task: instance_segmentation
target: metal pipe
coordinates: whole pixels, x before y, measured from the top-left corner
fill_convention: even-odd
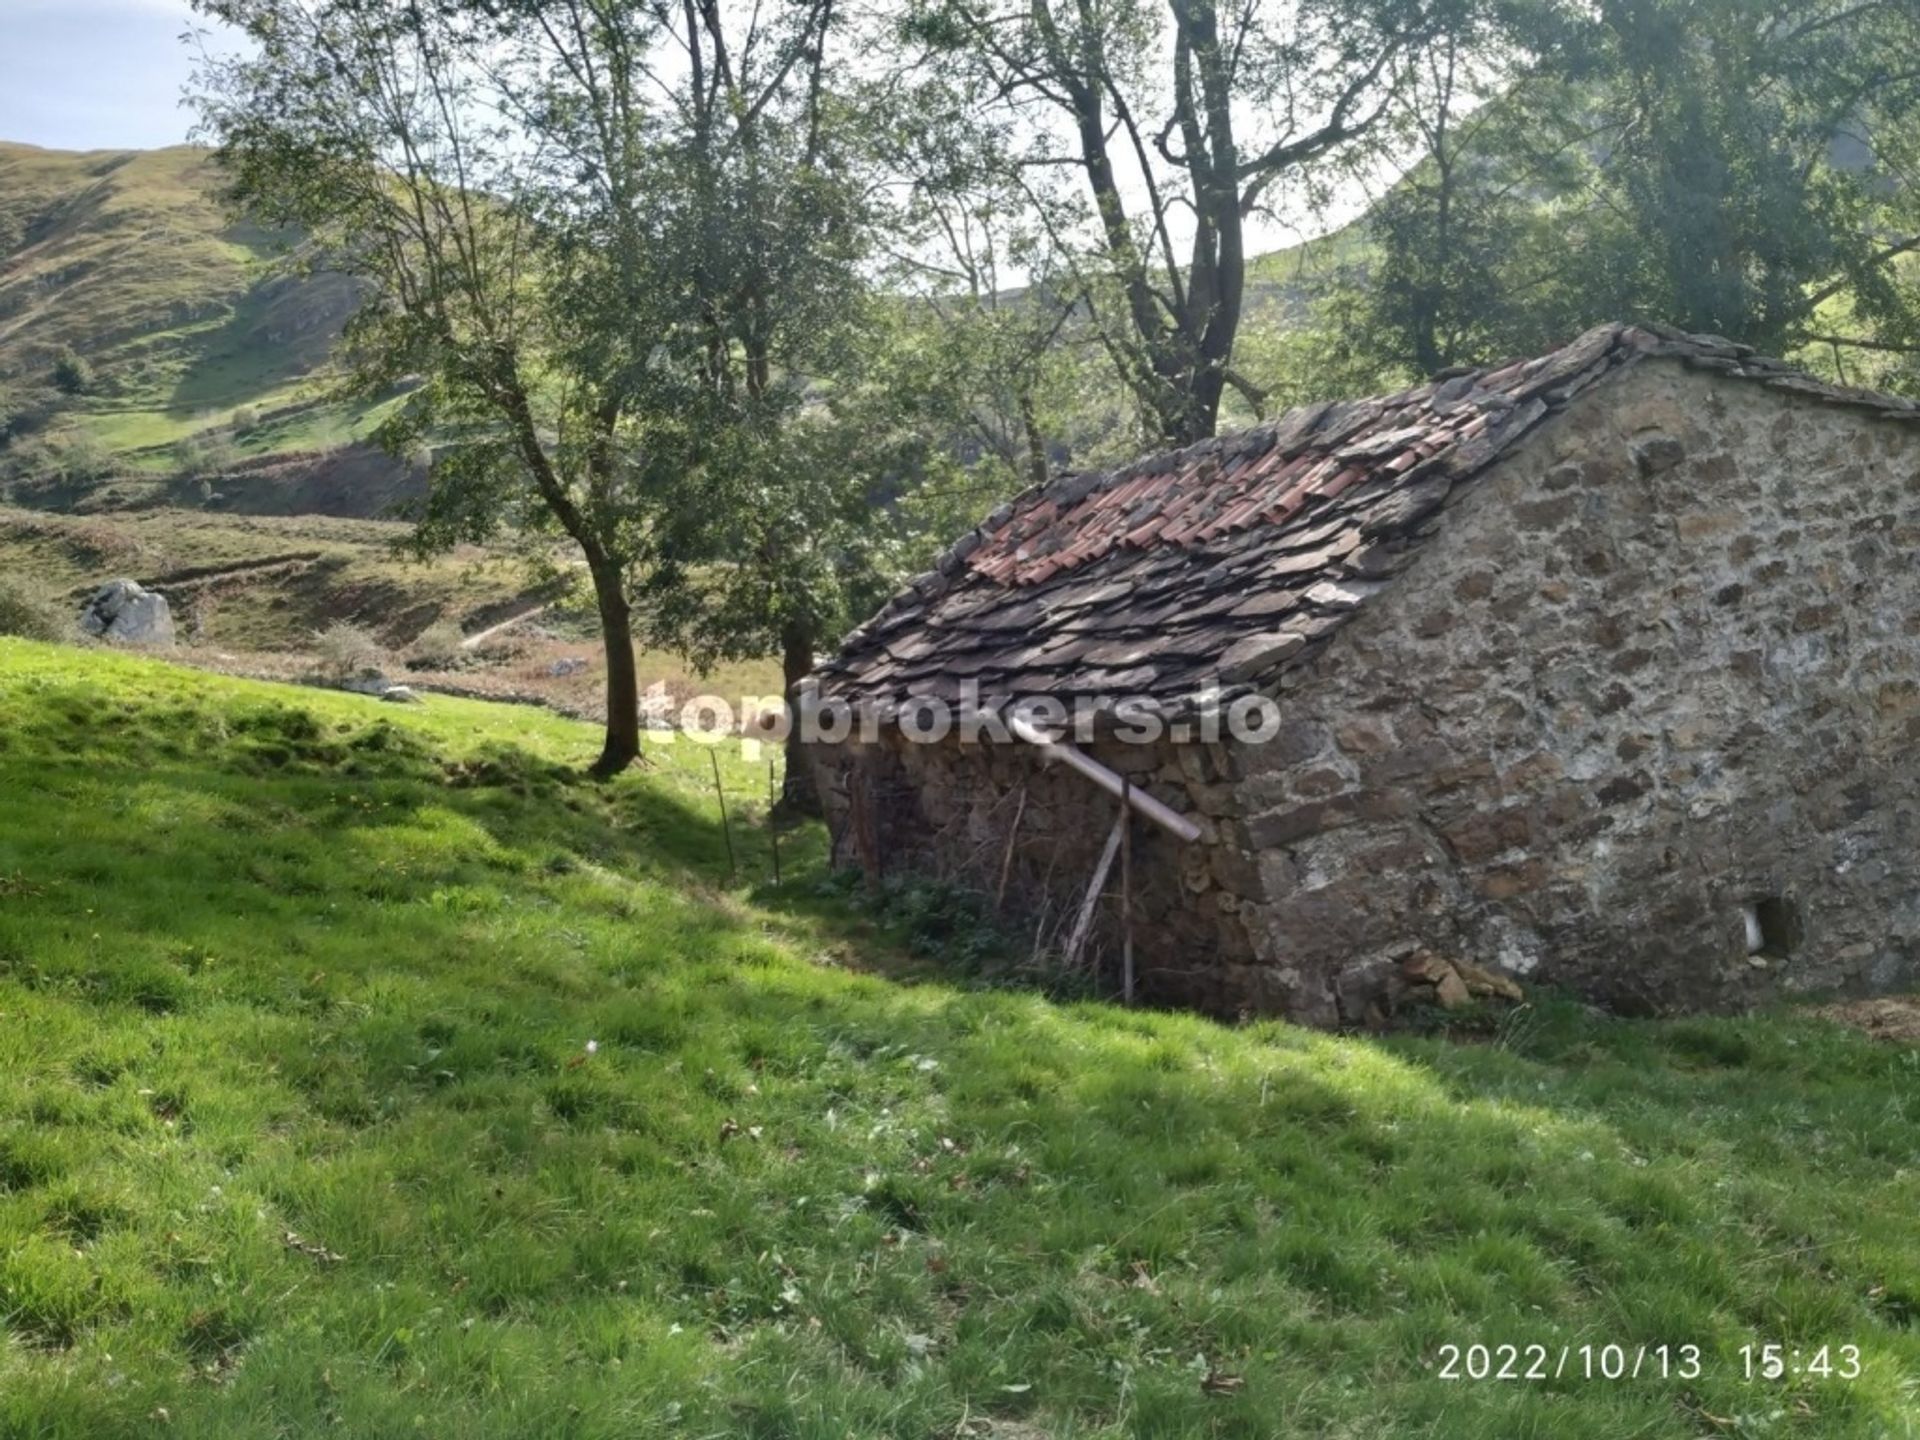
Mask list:
[[[1048,759],[1059,759],[1152,821],[1187,842],[1198,841],[1201,831],[1193,822],[1138,788],[1127,785],[1118,774],[1085,754],[1072,744],[1051,738],[1023,716],[1008,716],[1009,731],[1019,739],[1034,746]]]

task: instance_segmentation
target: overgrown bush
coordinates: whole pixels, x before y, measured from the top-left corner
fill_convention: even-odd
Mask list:
[[[86,432],[70,428],[33,435],[16,441],[6,449],[5,473],[10,478],[58,484],[78,484],[106,478],[114,473],[116,465],[113,455],[98,438]]]
[[[346,679],[383,671],[389,659],[388,651],[371,632],[348,622],[335,622],[314,636],[314,652],[323,673],[331,678]]]
[[[232,468],[238,457],[231,435],[219,430],[208,430],[189,436],[178,443],[175,449],[176,463],[183,477],[204,479],[220,475]]]
[[[458,663],[466,653],[463,647],[464,635],[457,623],[443,618],[428,626],[411,644],[408,657],[410,665],[429,668],[447,668]]]
[[[84,395],[95,387],[95,376],[91,365],[70,347],[65,347],[56,356],[51,374],[52,381],[56,388],[70,396]]]
[[[45,427],[59,410],[61,401],[56,391],[46,386],[19,384],[0,387],[0,448],[6,447],[9,443],[22,440]]]
[[[59,612],[52,606],[28,594],[13,582],[0,580],[0,635],[34,640],[51,641],[69,638],[74,627],[64,622]]]
[[[234,411],[230,421],[230,428],[234,435],[243,438],[249,435],[259,428],[261,421],[260,413],[255,407],[243,406]]]

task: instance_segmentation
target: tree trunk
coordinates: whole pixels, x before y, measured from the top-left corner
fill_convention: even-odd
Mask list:
[[[1028,483],[1034,486],[1044,486],[1049,478],[1049,465],[1045,441],[1038,423],[1031,389],[1022,388],[1019,398],[1019,411],[1026,444]]]
[[[621,565],[603,557],[590,556],[588,563],[594,586],[604,644],[607,676],[607,717],[603,752],[591,771],[596,777],[605,778],[621,773],[640,756],[640,723],[637,667],[632,636],[631,611],[625,592],[625,578]]]
[[[778,809],[785,816],[819,816],[821,804],[803,748],[797,692],[797,687],[813,668],[815,653],[811,627],[791,621],[782,630],[783,685],[789,706],[790,726],[785,748],[785,771]]]

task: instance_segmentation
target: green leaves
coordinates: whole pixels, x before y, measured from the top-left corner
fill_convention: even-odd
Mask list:
[[[1752,0],[1648,0],[1602,7],[1591,16],[1554,4],[1511,9],[1502,23],[1538,60],[1478,106],[1434,102],[1412,119],[1422,156],[1368,218],[1381,257],[1365,279],[1363,343],[1381,358],[1420,369],[1528,352],[1600,321],[1643,318],[1726,335],[1776,354],[1828,335],[1842,370],[1915,343],[1920,301],[1901,263],[1920,228],[1910,164],[1920,130],[1920,72],[1885,61],[1920,47],[1920,14],[1911,7],[1822,0],[1784,12]]]

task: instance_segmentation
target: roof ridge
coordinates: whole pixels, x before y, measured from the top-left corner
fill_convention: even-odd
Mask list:
[[[1044,646],[1046,663],[1072,663],[1084,652],[1096,672],[1073,672],[1088,686],[1190,678],[1200,664],[1252,674],[1266,661],[1294,663],[1302,646],[1272,647],[1236,666],[1222,666],[1257,615],[1261,628],[1306,633],[1312,649],[1357,602],[1355,584],[1390,576],[1455,486],[1472,478],[1575,398],[1651,358],[1672,358],[1695,368],[1908,422],[1920,420],[1920,404],[1898,397],[1829,383],[1741,343],[1661,325],[1615,322],[1593,327],[1566,345],[1538,356],[1441,375],[1391,394],[1297,406],[1266,422],[1100,471],[1075,471],[1029,487],[963,535],[844,641],[839,654],[819,667],[821,676],[895,689],[996,669],[984,651],[966,663],[949,647],[912,645],[912,628],[921,618],[1018,647],[1048,628],[1114,634],[1110,608],[1116,586],[1133,601],[1127,624],[1180,634],[1172,666],[1141,670],[1139,645],[1073,645],[1070,635],[1055,632]],[[1196,565],[1240,588],[1197,608],[1174,594]],[[1125,580],[1072,578],[1115,553],[1127,554]]]

